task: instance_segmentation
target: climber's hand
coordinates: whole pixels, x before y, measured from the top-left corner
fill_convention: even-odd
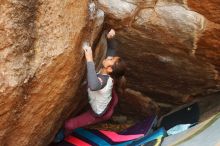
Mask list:
[[[107,37],[109,39],[110,39],[114,37],[115,35],[115,31],[116,30],[112,29],[108,32]]]
[[[92,61],[93,61],[92,49],[91,48],[89,45],[84,44],[83,47],[83,49],[85,53],[85,55],[87,62]]]

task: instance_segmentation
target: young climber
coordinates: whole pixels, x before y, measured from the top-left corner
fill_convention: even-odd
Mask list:
[[[89,101],[91,108],[86,112],[76,117],[70,119],[66,121],[64,126],[65,132],[65,136],[70,135],[71,131],[77,128],[82,127],[93,124],[110,119],[113,113],[114,108],[118,101],[118,96],[117,98],[116,92],[121,93],[123,92],[123,88],[125,80],[124,77],[126,66],[124,62],[120,57],[116,56],[115,47],[116,49],[116,43],[114,39],[115,32],[112,28],[106,35],[107,39],[107,53],[105,58],[102,63],[102,67],[98,73],[96,73],[94,64],[93,60],[92,51],[91,47],[87,46],[84,47],[85,56],[87,63],[87,69],[88,91],[88,95]],[[55,140],[57,142],[61,141],[64,138],[60,132],[56,135]]]

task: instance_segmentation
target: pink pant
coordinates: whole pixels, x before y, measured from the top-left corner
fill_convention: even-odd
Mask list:
[[[73,130],[77,128],[78,128],[93,124],[110,119],[114,111],[114,109],[118,102],[118,97],[114,90],[113,89],[112,95],[112,99],[108,108],[108,109],[105,114],[100,117],[97,117],[91,109],[84,113],[76,117],[70,119],[65,122],[65,129],[67,132],[68,133]]]

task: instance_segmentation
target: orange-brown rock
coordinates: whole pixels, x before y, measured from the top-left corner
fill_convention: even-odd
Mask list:
[[[210,21],[220,24],[220,7],[219,9],[220,5],[220,1],[218,0],[202,0],[204,1],[196,0],[187,0],[188,7],[193,10],[203,15]]]
[[[206,0],[202,2],[201,2],[197,0],[188,0],[187,2],[189,8],[203,15],[207,20],[206,24],[205,25],[204,31],[198,39],[197,44],[197,48],[196,55],[201,57],[208,62],[211,62],[215,67],[217,71],[220,71],[220,53],[219,49],[220,43],[220,16],[220,1],[216,0]]]
[[[145,117],[148,115],[157,114],[159,113],[159,107],[156,102],[155,102],[150,98],[146,96],[144,96],[139,92],[130,89],[126,89],[125,92],[124,96],[119,98],[119,104],[118,109],[120,112],[121,113],[132,115],[134,116]]]
[[[104,17],[104,13],[87,0],[75,1],[77,0],[61,1],[54,1],[50,0],[42,1],[29,1],[25,0],[19,1],[1,1],[0,10],[1,14],[0,25],[0,101],[0,146],[44,146],[49,144],[58,129],[71,111],[75,110],[80,100],[80,97],[74,97],[85,71],[85,61],[83,57],[83,53],[81,46],[84,41],[88,41],[91,45],[97,37],[101,30]]]

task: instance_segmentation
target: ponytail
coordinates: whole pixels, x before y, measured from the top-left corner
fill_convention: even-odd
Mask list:
[[[118,58],[117,62],[112,66],[112,70],[113,70],[111,74],[110,75],[114,80],[114,87],[116,91],[119,95],[123,95],[124,93],[125,88],[126,84],[126,80],[124,75],[126,71],[126,65],[124,61],[120,58]]]
[[[126,80],[125,76],[122,76],[122,77],[118,79],[114,79],[114,88],[116,91],[120,96],[123,96],[125,91],[126,85]]]

